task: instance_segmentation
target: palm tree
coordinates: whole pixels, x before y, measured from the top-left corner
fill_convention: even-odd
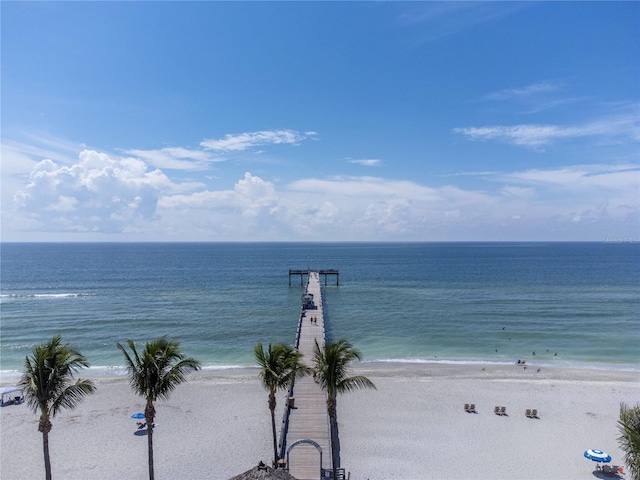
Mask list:
[[[52,428],[51,418],[55,416],[62,408],[74,409],[85,396],[95,391],[95,386],[90,380],[78,379],[75,383],[71,383],[73,376],[80,368],[89,366],[87,359],[77,350],[62,342],[60,335],[55,335],[49,343],[34,346],[31,356],[27,356],[25,360],[25,370],[18,385],[23,388],[28,406],[36,413],[40,411],[38,430],[43,434],[43,446],[45,470],[45,479],[52,479],[49,449],[49,433]]]
[[[200,363],[196,360],[182,354],[179,348],[179,342],[170,340],[165,335],[146,343],[144,350],[139,354],[132,339],[127,341],[131,354],[118,342],[117,347],[124,355],[132,389],[146,400],[145,415],[147,427],[149,479],[154,480],[153,451],[153,427],[156,411],[153,403],[159,399],[168,399],[171,392],[180,384],[186,381],[186,373],[200,369]]]
[[[269,392],[268,403],[271,415],[272,432],[273,436],[274,462],[277,468],[278,457],[276,427],[275,421],[276,393],[279,390],[285,390],[293,383],[295,379],[310,374],[310,368],[303,364],[301,360],[302,354],[297,350],[290,346],[281,344],[269,345],[265,352],[262,343],[258,343],[254,349],[254,354],[257,362],[261,369],[259,376],[261,377],[263,387]]]
[[[337,414],[336,405],[337,395],[359,389],[370,388],[377,388],[366,376],[348,376],[348,366],[352,361],[361,359],[361,353],[346,340],[342,339],[334,343],[326,343],[323,350],[315,341],[314,356],[314,375],[321,388],[327,395],[327,409],[330,420],[333,478],[337,480],[338,457],[336,444],[338,435],[337,428]]]
[[[640,403],[630,407],[623,402],[620,406],[620,418],[618,425],[621,434],[618,439],[620,447],[625,453],[625,462],[629,469],[633,480],[640,480]]]

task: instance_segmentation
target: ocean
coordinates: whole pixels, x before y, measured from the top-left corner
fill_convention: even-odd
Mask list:
[[[323,289],[328,340],[347,338],[362,352],[364,361],[382,361],[507,364],[523,360],[536,365],[640,371],[640,243],[597,243],[3,243],[0,247],[0,374],[4,379],[18,375],[33,347],[57,334],[88,356],[93,374],[122,374],[124,361],[115,344],[132,338],[137,344],[164,334],[180,341],[183,352],[200,360],[205,368],[228,368],[254,365],[252,348],[258,343],[294,343],[303,290],[299,275],[289,278],[288,269],[339,269],[339,286],[334,276],[328,276]]]

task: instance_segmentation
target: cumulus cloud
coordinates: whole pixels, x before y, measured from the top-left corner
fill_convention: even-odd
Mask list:
[[[226,188],[207,189],[201,184],[176,183],[160,170],[151,168],[140,158],[129,157],[121,158],[85,149],[73,165],[61,165],[51,160],[43,160],[32,169],[28,182],[14,197],[15,205],[11,225],[24,231],[96,233],[103,236],[85,238],[214,241],[361,240],[395,241],[495,239],[512,239],[516,234],[525,239],[592,239],[595,232],[631,233],[640,228],[638,199],[640,180],[640,168],[633,164],[577,165],[551,169],[535,169],[507,172],[483,172],[477,176],[485,181],[472,189],[455,184],[457,177],[451,177],[451,183],[437,186],[422,184],[409,180],[392,180],[371,176],[308,177],[280,184],[247,172]]]
[[[169,226],[168,231],[179,237],[196,235],[196,239],[237,240],[261,240],[270,239],[270,236],[282,236],[282,232],[287,230],[286,225],[281,224],[278,212],[279,196],[273,184],[247,172],[244,177],[236,182],[232,190],[202,191],[191,194],[169,195],[162,197],[158,203],[158,214],[162,219],[163,223]]]
[[[30,216],[45,230],[119,232],[140,221],[152,219],[155,214],[156,204],[160,195],[180,188],[158,169],[149,170],[143,161],[133,158],[113,158],[106,154],[84,149],[79,155],[78,162],[70,166],[61,166],[49,159],[39,162],[30,173],[28,184],[14,195],[14,205],[17,210]]]
[[[639,119],[637,115],[622,115],[604,118],[590,123],[579,125],[562,125],[528,124],[508,126],[490,126],[457,128],[453,129],[454,133],[461,134],[471,140],[482,141],[493,140],[516,145],[535,148],[550,144],[555,141],[566,140],[583,137],[591,137],[605,139],[605,141],[637,141],[640,137],[640,130]]]
[[[216,151],[242,151],[257,146],[272,144],[291,144],[295,145],[310,137],[315,136],[316,132],[311,131],[302,133],[292,130],[265,130],[261,131],[235,134],[228,134],[220,139],[205,139],[199,144],[205,148]]]
[[[209,191],[202,191],[187,195],[182,194],[164,196],[160,201],[160,207],[165,208],[208,208],[212,209],[225,208],[231,208],[242,215],[247,212],[242,207],[251,209],[272,205],[276,197],[274,185],[248,172],[235,184],[233,190]]]
[[[296,201],[287,201],[286,213],[299,234],[307,231],[316,235],[320,234],[321,238],[339,235],[342,239],[419,240],[445,221],[445,213],[453,208],[468,209],[481,198],[490,201],[482,192],[463,191],[454,187],[432,188],[409,181],[392,181],[375,177],[338,177],[329,179],[304,179],[290,183],[281,196],[284,200],[295,197]]]

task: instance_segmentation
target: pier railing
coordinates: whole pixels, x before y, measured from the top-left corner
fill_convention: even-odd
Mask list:
[[[310,378],[298,379],[289,389],[283,415],[279,442],[278,465],[284,467],[295,476],[300,478],[322,480],[335,480],[344,479],[344,469],[338,468],[337,479],[333,477],[331,449],[339,443],[331,440],[331,435],[337,433],[331,426],[331,422],[326,410],[326,393]],[[295,346],[305,357],[307,365],[311,367],[315,342],[323,347],[326,340],[325,315],[320,274],[336,274],[336,285],[338,285],[337,270],[289,270],[290,276],[300,274],[302,283],[306,274],[306,284],[296,330]],[[301,444],[309,444],[317,451],[296,448]],[[318,469],[317,459],[319,454],[320,464]],[[335,460],[339,468],[339,459]]]
[[[279,445],[279,453],[278,457],[280,461],[284,460],[287,446],[286,443],[286,439],[288,428],[291,409],[288,400],[294,396],[294,389],[295,379],[291,384],[287,393],[286,400],[286,407],[284,410]],[[295,348],[298,349],[299,345],[303,319],[304,319],[305,311],[304,307],[301,307],[297,326],[295,342]],[[307,276],[307,285],[305,288],[305,294],[308,290],[308,284],[309,280]],[[290,270],[289,279],[289,285],[292,270]]]
[[[311,272],[317,272],[319,275],[324,276],[324,284],[327,285],[327,276],[335,276],[336,280],[336,285],[339,285],[339,270],[335,269],[316,270],[308,269],[299,270],[295,270],[289,269],[289,286],[291,286],[291,276],[300,276],[300,285],[303,286],[303,281],[305,276],[307,276],[307,285],[308,283],[308,277]]]

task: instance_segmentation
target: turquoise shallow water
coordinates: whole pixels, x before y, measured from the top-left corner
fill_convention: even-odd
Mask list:
[[[0,367],[4,376],[16,374],[33,346],[58,333],[87,355],[96,372],[120,372],[123,361],[114,343],[131,338],[140,342],[165,333],[180,340],[184,351],[211,368],[253,365],[252,348],[258,342],[293,342],[302,291],[298,277],[288,284],[288,269],[339,269],[340,285],[330,276],[324,289],[329,339],[346,337],[361,350],[366,361],[389,360],[420,362],[487,362],[510,363],[520,358],[536,364],[640,370],[640,244],[585,243],[392,243],[261,243],[203,244],[1,244],[1,336]]]

